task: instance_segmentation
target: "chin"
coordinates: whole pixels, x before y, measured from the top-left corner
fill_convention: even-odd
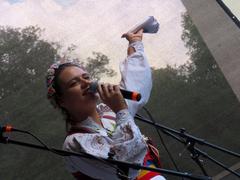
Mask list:
[[[86,96],[86,100],[85,103],[86,101],[86,106],[90,106],[95,108],[98,100],[99,98],[100,97],[96,94],[90,94]]]
[[[98,94],[96,93],[92,94],[94,93],[90,93],[87,95],[88,99],[89,99],[93,101],[97,102],[99,98],[100,98]]]

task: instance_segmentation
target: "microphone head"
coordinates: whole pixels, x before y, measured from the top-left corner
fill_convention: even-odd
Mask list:
[[[97,91],[98,82],[96,81],[91,83],[89,88],[88,91],[92,93],[96,93]]]

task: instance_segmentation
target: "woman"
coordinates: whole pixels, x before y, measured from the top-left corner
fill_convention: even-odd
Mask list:
[[[63,112],[67,115],[66,122],[70,127],[63,145],[63,150],[79,152],[83,151],[98,157],[108,158],[142,164],[146,159],[148,148],[146,141],[135,123],[133,118],[138,110],[148,101],[152,86],[151,71],[143,50],[142,38],[143,30],[141,30],[135,34],[126,34],[126,38],[129,42],[128,55],[124,62],[121,63],[120,68],[122,77],[120,85],[103,84],[99,84],[97,88],[98,95],[89,91],[89,87],[92,81],[87,71],[77,63],[62,63],[58,62],[52,65],[48,71],[47,77],[48,95],[49,100],[57,107],[61,108]],[[121,178],[116,173],[116,169],[111,165],[95,160],[73,156],[65,157],[66,166],[67,170],[73,174],[78,179],[117,179]],[[136,91],[141,93],[142,99],[138,102],[127,100],[125,101],[120,91],[120,87],[132,91]],[[133,169],[128,169],[128,176],[132,179],[140,178],[137,171]],[[102,103],[97,105],[99,94]],[[151,176],[159,175],[156,173]]]

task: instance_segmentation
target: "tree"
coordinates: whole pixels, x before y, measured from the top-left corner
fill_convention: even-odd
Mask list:
[[[208,49],[208,48],[199,33],[196,27],[193,23],[190,17],[186,12],[182,16],[182,20],[183,32],[181,37],[185,44],[185,45],[188,49],[188,55],[190,56],[191,62],[188,66],[188,70],[190,75],[188,80],[195,82],[203,82],[203,84],[214,83],[219,83],[219,81],[225,81],[224,77],[217,64],[214,58]]]
[[[87,64],[83,65],[85,66],[87,70],[90,74],[93,79],[99,80],[101,76],[101,75],[105,75],[111,77],[115,76],[116,74],[116,73],[113,69],[104,67],[109,64],[110,59],[105,55],[99,52],[93,52],[94,58],[90,57],[87,58]]]
[[[182,22],[183,29],[182,38],[185,45],[188,49],[188,54],[191,60],[184,65],[177,67],[173,67],[167,66],[166,68],[156,69],[153,72],[153,88],[150,100],[147,106],[155,119],[161,124],[166,125],[178,129],[184,127],[192,134],[224,147],[227,147],[238,152],[240,142],[237,137],[239,137],[238,131],[236,127],[239,127],[240,109],[239,102],[228,84],[211,53],[204,42],[196,27],[187,13],[184,12]],[[165,136],[168,147],[173,154],[181,170],[187,170],[191,172],[199,171],[199,169],[190,159],[188,153],[185,153],[180,159],[178,155],[184,147],[172,139]],[[153,127],[148,127],[142,125],[145,134],[152,136],[159,145],[161,156],[166,168],[168,167],[173,168],[172,164],[169,162],[169,158],[163,150],[162,144],[158,140],[157,136],[152,131]],[[212,175],[221,170],[217,166],[205,162],[204,166],[208,169],[208,173]],[[215,157],[228,164],[234,163],[235,161],[221,155]],[[215,155],[216,151],[207,150],[208,153]]]
[[[48,144],[52,146],[58,146],[62,144],[65,134],[65,123],[61,122],[62,118],[61,114],[55,110],[46,99],[46,91],[45,76],[48,68],[56,59],[60,58],[61,45],[57,43],[44,40],[41,37],[43,30],[38,27],[30,26],[22,29],[18,28],[6,27],[1,26],[0,29],[0,107],[0,118],[1,124],[11,124],[20,129],[25,129],[30,131],[42,139]],[[64,179],[69,179],[70,174],[62,170],[66,168],[64,168],[60,158],[51,154],[18,147],[5,146],[1,144],[0,152],[5,155],[0,157],[0,161],[5,162],[0,164],[1,173],[0,174],[0,179],[17,179],[22,176],[25,179],[34,179],[38,178],[47,179],[54,179],[57,177]],[[92,73],[93,77],[98,79],[102,76],[112,76],[116,73],[112,69],[107,67],[110,60],[107,56],[99,52],[94,52],[95,57],[88,58],[84,65]],[[70,53],[76,48],[72,44],[65,53],[66,57],[70,57]],[[27,137],[21,138],[21,136],[13,134],[11,137],[15,137],[28,142],[33,140]],[[31,165],[30,170],[26,172],[26,164]],[[9,168],[14,170],[9,173]]]

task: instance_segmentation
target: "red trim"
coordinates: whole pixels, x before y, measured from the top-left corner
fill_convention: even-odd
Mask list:
[[[111,120],[115,120],[117,119],[113,116],[107,115],[103,115],[102,118],[111,119]]]

